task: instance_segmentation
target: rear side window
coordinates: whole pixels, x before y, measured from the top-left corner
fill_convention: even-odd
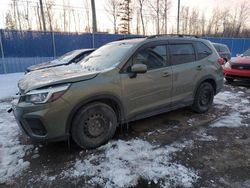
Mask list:
[[[220,47],[220,51],[223,52],[229,52],[229,49],[225,46],[221,45]]]
[[[172,65],[176,65],[186,63],[195,61],[195,52],[192,44],[170,44],[169,47],[170,57]]]
[[[220,52],[219,46],[217,44],[213,44],[215,48],[217,51],[218,52]]]
[[[212,54],[212,52],[210,48],[203,43],[202,42],[199,42],[195,43],[197,54],[197,59],[200,60]]]

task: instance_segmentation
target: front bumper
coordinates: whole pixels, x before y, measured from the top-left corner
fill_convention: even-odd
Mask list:
[[[242,70],[227,68],[224,67],[223,70],[225,78],[226,77],[234,78],[237,79],[250,79],[250,70]]]
[[[66,124],[68,116],[70,112],[70,104],[61,98],[56,101],[50,103],[44,104],[33,104],[24,102],[16,103],[12,103],[12,107],[15,118],[19,126],[22,130],[31,140],[36,141],[44,141],[63,140],[67,138],[68,134],[66,131]]]

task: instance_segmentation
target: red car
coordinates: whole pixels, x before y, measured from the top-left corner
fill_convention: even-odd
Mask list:
[[[233,82],[235,78],[236,79],[245,80],[249,80],[250,82],[250,49],[249,49],[243,53],[243,54],[231,59],[230,61],[226,63],[223,67],[225,79],[229,82]]]

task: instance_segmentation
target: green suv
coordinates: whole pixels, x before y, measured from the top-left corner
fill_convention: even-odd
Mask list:
[[[45,141],[67,139],[71,137],[81,148],[94,148],[103,144],[113,137],[118,125],[190,105],[198,113],[206,112],[212,104],[214,96],[220,91],[223,85],[223,72],[221,66],[218,62],[219,56],[210,41],[192,37],[178,36],[152,36],[147,38],[134,39],[111,42],[99,48],[79,64],[75,64],[30,72],[19,81],[20,97],[17,103],[13,105],[14,114],[18,123],[24,132],[32,139],[38,141]]]

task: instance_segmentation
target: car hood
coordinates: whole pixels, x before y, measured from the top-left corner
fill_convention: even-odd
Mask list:
[[[42,69],[53,67],[64,65],[68,64],[68,62],[60,61],[56,59],[55,60],[42,63],[34,65],[31,66],[27,68],[27,70],[28,72]]]
[[[65,65],[51,68],[34,71],[29,73],[25,74],[23,78],[19,80],[18,85],[21,94],[27,93],[29,91],[34,89],[38,89],[44,87],[52,85],[67,83],[69,83],[86,80],[94,78],[101,71],[97,71],[89,68],[83,68],[81,65],[77,64],[72,64],[68,65]]]
[[[231,59],[231,63],[234,64],[250,64],[250,56],[237,56],[239,57],[235,57]]]

